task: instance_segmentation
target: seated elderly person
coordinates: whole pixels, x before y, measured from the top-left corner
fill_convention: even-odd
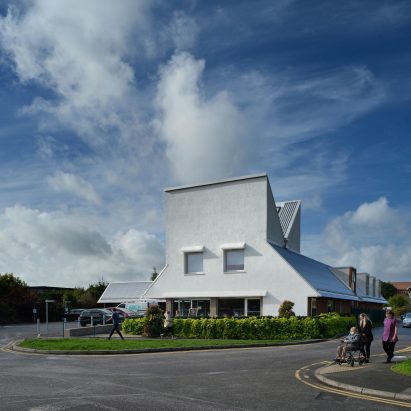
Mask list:
[[[356,327],[352,327],[349,334],[342,340],[341,339],[342,344],[339,345],[337,349],[337,356],[334,360],[339,362],[344,360],[346,356],[346,354],[348,350],[352,351],[359,350],[360,346],[361,336]]]

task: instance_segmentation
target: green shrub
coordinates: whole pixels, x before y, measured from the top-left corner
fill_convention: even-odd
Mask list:
[[[128,334],[137,335],[142,335],[144,331],[144,318],[127,318],[123,321],[122,326],[122,331],[123,331]]]
[[[164,319],[163,315],[163,311],[156,305],[151,305],[148,309],[147,307],[146,315],[144,318],[144,334],[150,337],[159,337],[163,330]]]
[[[183,338],[225,339],[284,340],[298,340],[320,338],[328,338],[343,334],[348,334],[350,328],[356,325],[356,320],[354,316],[347,317],[343,317],[335,313],[321,315],[313,318],[309,317],[293,317],[288,318],[264,317],[200,318],[174,318],[174,335]],[[144,330],[144,319],[126,319],[123,323],[123,329],[126,333],[135,334],[142,334]]]

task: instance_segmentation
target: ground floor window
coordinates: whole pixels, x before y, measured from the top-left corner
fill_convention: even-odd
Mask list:
[[[229,316],[229,317],[234,316],[244,316],[245,310],[245,308],[244,299],[239,299],[231,298],[233,299],[227,298],[229,299],[218,299],[218,316],[222,317]]]
[[[177,315],[185,317],[194,316],[194,317],[199,316],[210,316],[210,300],[198,300],[186,299],[184,300],[173,300],[173,307],[174,315]]]
[[[328,300],[327,301],[327,309],[328,313],[333,312],[337,311],[336,310],[335,301],[330,299]]]
[[[261,300],[259,299],[247,299],[247,315],[250,316],[260,316],[261,314]]]
[[[317,302],[316,298],[311,298],[311,315],[312,317],[317,316]]]

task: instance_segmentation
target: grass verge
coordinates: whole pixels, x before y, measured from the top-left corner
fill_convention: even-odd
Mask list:
[[[286,341],[274,340],[222,340],[190,339],[158,339],[152,340],[148,339],[134,340],[111,340],[95,338],[84,338],[56,339],[26,339],[19,344],[20,347],[42,350],[65,350],[69,351],[84,350],[88,351],[101,350],[134,350],[158,348],[196,347],[219,346],[235,345],[254,344],[258,345],[282,343]]]
[[[408,360],[395,364],[392,368],[392,370],[400,374],[408,376],[411,376],[411,359],[408,359]]]

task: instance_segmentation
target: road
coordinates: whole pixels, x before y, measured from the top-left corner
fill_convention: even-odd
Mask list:
[[[318,390],[300,382],[295,376],[295,371],[306,365],[333,358],[337,344],[336,340],[314,344],[295,346],[147,354],[99,356],[78,356],[24,354],[0,351],[0,410],[137,410],[317,410],[397,410],[402,408],[354,398]],[[3,346],[10,340],[23,337],[30,333],[30,325],[29,326],[0,327],[0,341]],[[411,329],[401,329],[398,349],[411,345]],[[372,354],[382,353],[379,337],[382,330],[375,330],[376,337],[372,347]],[[50,332],[58,335],[61,324],[49,327]]]

